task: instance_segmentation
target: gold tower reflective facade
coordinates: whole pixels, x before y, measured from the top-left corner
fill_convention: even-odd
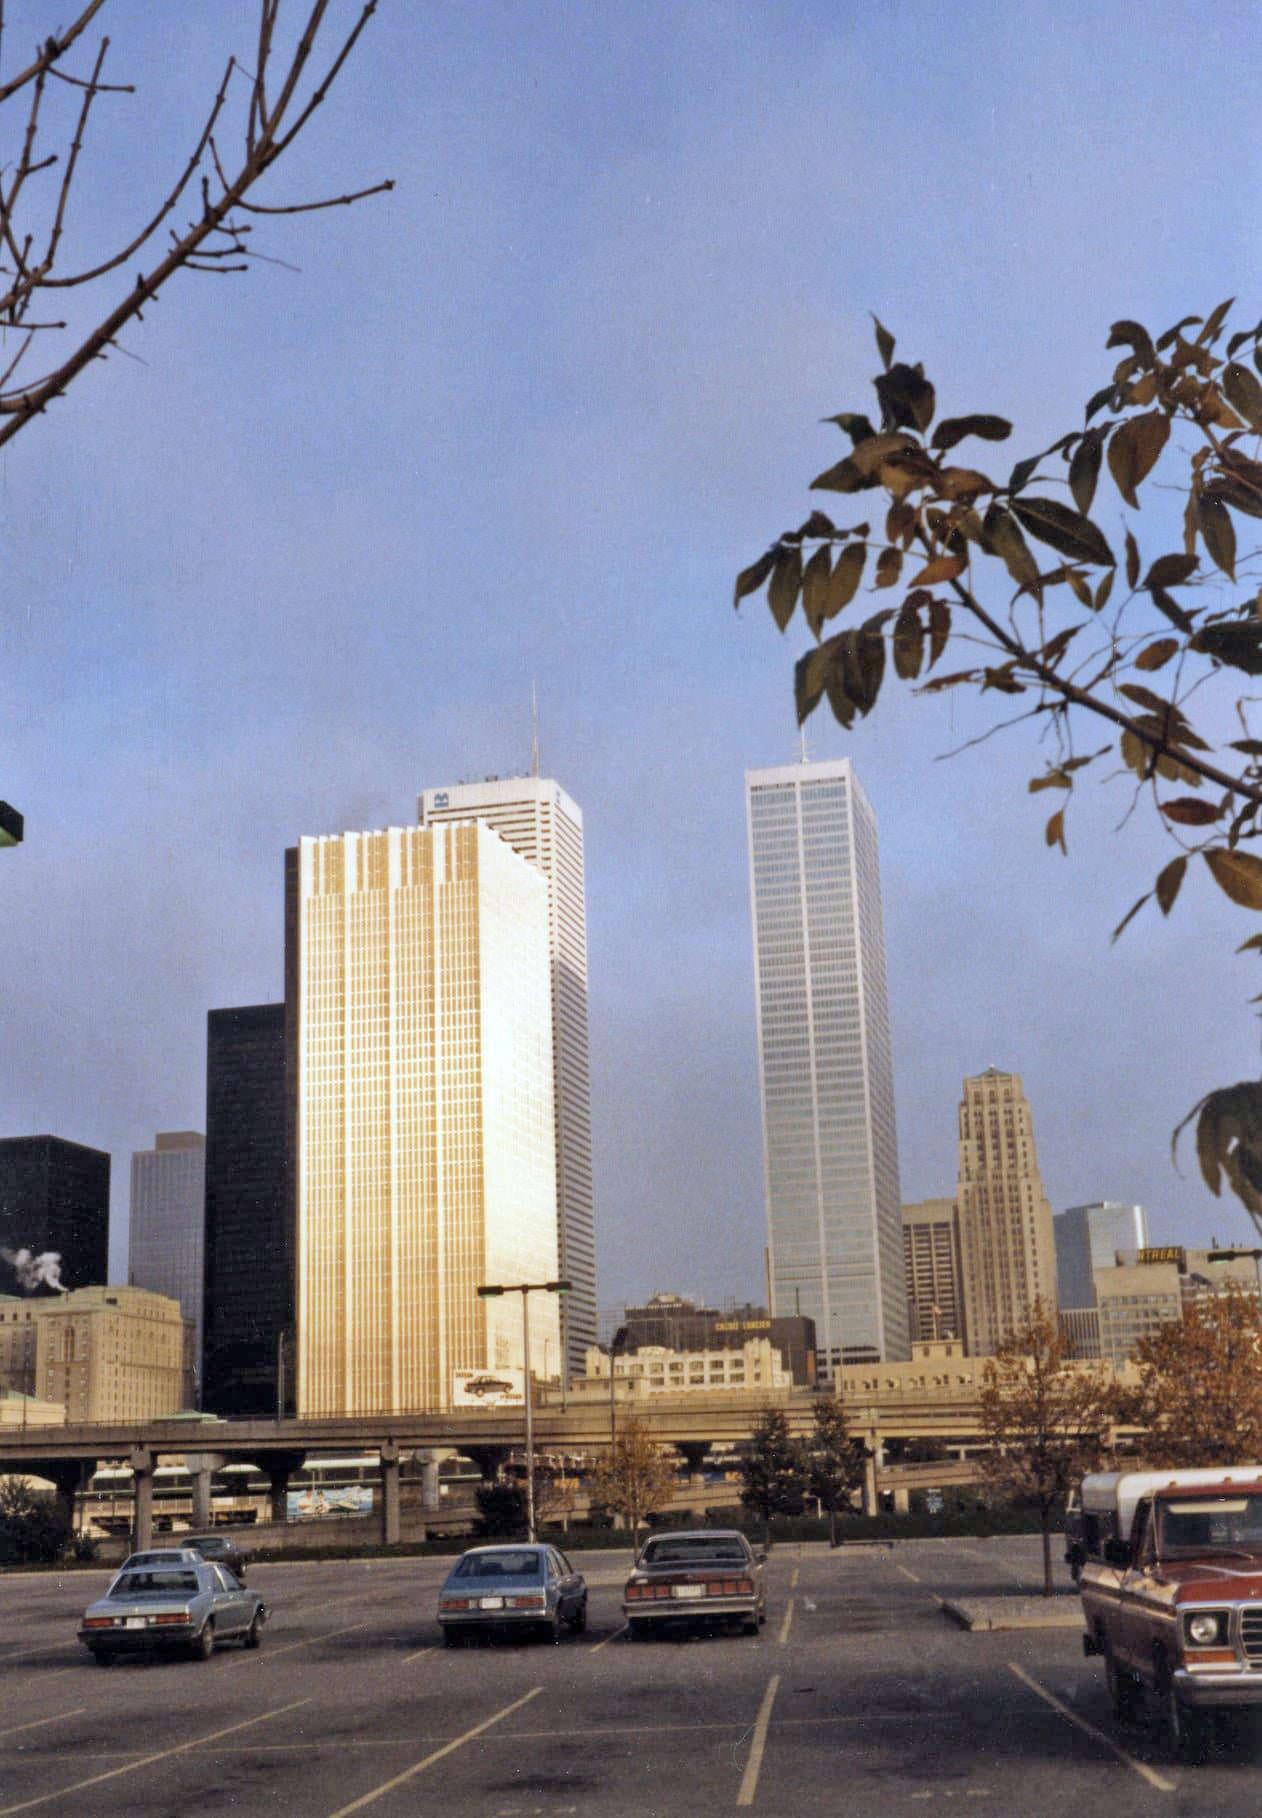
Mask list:
[[[297,1406],[303,1415],[446,1409],[454,1370],[520,1367],[523,1363],[520,1298],[478,1301],[477,1285],[553,1279],[558,1269],[547,887],[544,878],[483,825],[465,823],[301,840],[294,867],[291,975],[296,996]],[[539,1376],[560,1356],[556,1298],[542,1295],[531,1311],[532,1364]]]
[[[1052,1215],[1037,1162],[1030,1109],[1019,1076],[990,1068],[983,1075],[965,1078],[959,1114],[959,1169],[957,1203],[964,1286],[964,1309],[969,1348],[974,1355],[989,1356],[1027,1319],[1037,1299],[1050,1311],[1057,1305],[1056,1260]]]

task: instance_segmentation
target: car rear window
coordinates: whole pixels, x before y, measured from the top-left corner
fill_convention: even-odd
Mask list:
[[[129,1571],[121,1575],[108,1594],[116,1598],[129,1598],[151,1594],[167,1596],[195,1594],[199,1588],[196,1572],[153,1569]]]
[[[505,1549],[492,1553],[468,1554],[461,1559],[453,1575],[460,1578],[525,1577],[536,1578],[542,1576],[542,1555],[533,1549]]]
[[[739,1542],[731,1539],[699,1537],[682,1537],[649,1541],[642,1556],[643,1563],[652,1565],[703,1562],[746,1562],[746,1553]]]

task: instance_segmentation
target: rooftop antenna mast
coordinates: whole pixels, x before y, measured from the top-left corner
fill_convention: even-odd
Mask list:
[[[532,726],[531,759],[530,773],[532,777],[537,779],[540,774],[539,740],[537,694],[536,682],[532,679]]]
[[[800,760],[803,765],[807,765],[809,761],[807,745],[807,738],[805,725],[804,723],[800,729]]]

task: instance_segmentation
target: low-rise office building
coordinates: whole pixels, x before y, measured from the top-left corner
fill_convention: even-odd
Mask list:
[[[50,1300],[0,1300],[0,1386],[62,1407],[69,1424],[115,1424],[179,1412],[190,1405],[192,1389],[193,1322],[184,1318],[177,1300],[138,1288],[105,1286],[83,1288]]]
[[[1257,1250],[1192,1250],[1179,1245],[1118,1252],[1115,1265],[1094,1270],[1101,1356],[1117,1365],[1133,1357],[1137,1344],[1171,1320],[1181,1319],[1188,1307],[1223,1292],[1229,1284],[1256,1298],[1262,1298]]]
[[[680,1352],[663,1346],[642,1346],[637,1352],[616,1354],[613,1360],[615,1391],[625,1388],[630,1396],[730,1390],[787,1391],[795,1387],[793,1375],[768,1337],[750,1338],[739,1348],[724,1347]],[[610,1392],[610,1357],[593,1346],[586,1353],[586,1376],[572,1380],[568,1388],[571,1398],[607,1397]]]

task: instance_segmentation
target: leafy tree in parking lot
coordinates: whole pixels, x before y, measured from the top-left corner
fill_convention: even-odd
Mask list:
[[[767,1531],[773,1515],[801,1515],[810,1478],[809,1463],[803,1446],[791,1437],[784,1409],[769,1405],[760,1412],[752,1433],[748,1449],[740,1460],[741,1500],[746,1507],[760,1516]]]
[[[0,1563],[53,1563],[63,1555],[70,1541],[70,1532],[52,1494],[37,1492],[26,1478],[18,1476],[0,1479]]]
[[[632,1530],[633,1544],[638,1549],[638,1531],[648,1513],[671,1503],[677,1477],[672,1453],[654,1440],[645,1424],[633,1418],[623,1421],[610,1449],[598,1458],[589,1478],[591,1502],[624,1516]]]
[[[843,1402],[835,1396],[825,1396],[816,1401],[814,1412],[814,1431],[807,1443],[806,1452],[809,1475],[809,1490],[829,1516],[830,1544],[837,1545],[837,1516],[840,1511],[851,1506],[853,1492],[863,1484],[867,1449],[862,1440],[851,1436]]]
[[[1053,1515],[1066,1493],[1084,1472],[1097,1467],[1107,1446],[1116,1410],[1115,1389],[1103,1369],[1067,1358],[1057,1315],[1041,1302],[1036,1302],[1027,1320],[1011,1334],[984,1368],[979,1419],[988,1448],[981,1465],[991,1487],[1034,1502],[1038,1510],[1042,1540],[1045,1596],[1053,1591],[1050,1535]]]
[[[1230,299],[1203,316],[1192,314],[1155,336],[1133,319],[1113,322],[1106,346],[1117,351],[1077,426],[1011,464],[991,459],[1014,425],[988,409],[939,417],[935,387],[921,365],[895,358],[895,339],[878,321],[875,405],[829,416],[849,446],[810,482],[812,492],[841,500],[841,523],[818,506],[800,524],[781,533],[735,580],[735,603],[762,591],[782,632],[800,607],[809,640],[794,672],[800,723],[824,700],[844,729],[871,713],[893,677],[925,696],[949,690],[975,698],[982,737],[1018,724],[1039,734],[1041,750],[1027,789],[1056,805],[1042,828],[1046,846],[1066,853],[1071,810],[1089,774],[1127,795],[1127,814],[1144,809],[1170,845],[1169,856],[1115,931],[1151,904],[1170,916],[1180,895],[1209,884],[1243,909],[1262,912],[1262,617],[1254,524],[1261,518],[1262,320],[1229,333]],[[1262,1229],[1262,1083],[1255,1079],[1209,1092],[1194,1108],[1200,1170],[1215,1195],[1225,1180]],[[853,621],[865,585],[878,597]],[[1262,934],[1251,934],[1240,949],[1262,954]]]
[[[1144,1455],[1155,1466],[1189,1466],[1254,1462],[1262,1456],[1262,1365],[1258,1301],[1233,1282],[1220,1292],[1188,1307],[1182,1319],[1168,1322],[1138,1342],[1133,1359],[1140,1372],[1140,1387],[1125,1403],[1126,1418],[1145,1429]]]
[[[526,1495],[524,1486],[513,1482],[496,1481],[481,1484],[476,1491],[476,1500],[479,1513],[477,1531],[481,1538],[517,1538],[525,1535],[527,1527]]]

